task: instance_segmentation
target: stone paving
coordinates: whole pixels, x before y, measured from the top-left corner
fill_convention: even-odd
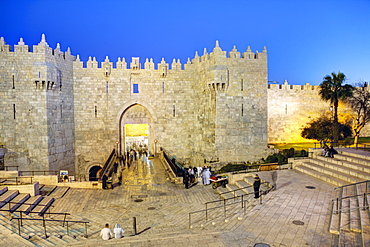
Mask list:
[[[205,222],[203,213],[195,214],[189,229],[189,213],[205,209],[205,202],[221,199],[216,191],[209,186],[198,184],[188,189],[170,182],[166,177],[164,168],[157,158],[148,164],[140,163],[123,171],[124,177],[123,185],[110,190],[80,189],[72,189],[62,198],[55,202],[53,212],[71,212],[71,219],[83,219],[89,221],[88,238],[74,242],[63,244],[67,246],[173,246],[179,247],[192,245],[216,247],[221,246],[254,246],[259,243],[266,244],[270,246],[332,246],[332,237],[328,231],[329,209],[330,200],[334,197],[333,186],[321,181],[293,170],[284,170],[278,171],[277,189],[262,198],[262,202],[253,199],[248,205],[248,210],[244,211],[237,205],[233,208],[228,209],[226,221],[223,216],[223,211],[217,209],[208,216],[213,217]],[[114,239],[106,241],[100,239],[99,232],[105,223],[109,223],[113,231],[114,224],[119,223],[125,231],[124,238],[118,240]],[[20,245],[3,245],[16,238],[17,234],[3,232],[0,237],[3,241],[1,246],[22,246]],[[271,181],[271,172],[259,172],[260,177],[267,181]],[[133,217],[137,218],[137,235],[133,236]]]

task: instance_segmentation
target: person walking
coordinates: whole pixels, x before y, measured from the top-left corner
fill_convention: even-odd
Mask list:
[[[209,185],[210,183],[211,172],[210,172],[209,168],[205,168],[203,171],[202,176],[203,180],[203,184],[205,185]]]
[[[123,237],[123,233],[125,232],[120,226],[119,224],[116,224],[113,233],[114,231],[115,238],[118,239],[122,238]]]
[[[101,230],[100,235],[101,236],[103,240],[108,240],[113,237],[113,235],[109,227],[109,224],[108,223],[104,225],[106,226]]]
[[[273,188],[272,190],[276,190],[277,188],[277,172],[275,169],[273,172],[272,170],[271,176]]]
[[[261,181],[257,173],[254,178],[254,182],[253,184],[255,197],[253,198],[259,198],[259,192]]]

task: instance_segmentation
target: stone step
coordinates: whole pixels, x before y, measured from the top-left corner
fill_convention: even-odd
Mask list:
[[[348,184],[355,183],[363,181],[363,180],[354,176],[338,171],[315,164],[311,162],[305,161],[300,165],[316,171],[323,175],[321,179],[325,181],[334,181],[339,179],[340,180],[345,181],[345,184]],[[342,183],[337,185],[342,186]]]
[[[340,154],[334,155],[335,158],[339,160],[342,160],[348,162],[359,164],[361,165],[365,165],[369,164],[370,160],[369,157],[360,155],[361,156],[353,156],[352,154],[348,153],[344,153]]]
[[[19,193],[19,191],[17,190],[9,190],[7,191],[0,196],[0,208],[4,207],[7,204],[16,197]]]
[[[11,213],[12,212],[16,211],[19,207],[31,197],[30,194],[20,193],[22,194],[18,194],[9,204],[8,210],[9,209]]]
[[[362,244],[362,242],[361,233],[349,231],[342,230],[340,233],[339,238],[339,245],[337,246],[342,246],[359,247],[363,247]]]
[[[352,197],[349,199],[350,203],[350,230],[356,232],[361,232],[361,221],[359,209],[359,201],[357,196],[353,197]],[[357,187],[355,186],[351,186],[353,191],[353,195],[357,195]]]
[[[40,188],[40,195],[45,196],[47,196],[51,194],[57,187],[58,186],[52,185],[41,185]]]
[[[50,194],[49,192],[49,196],[50,196],[56,199],[62,198],[65,194],[69,191],[70,187],[61,187],[60,186],[56,187]]]
[[[324,158],[318,159],[311,159],[310,162],[330,169],[344,173],[360,178],[364,180],[368,180],[370,177],[370,167],[358,164],[346,162],[330,158],[322,157]]]
[[[312,169],[305,166],[296,166],[295,168],[296,170],[311,176],[329,183],[334,185],[337,186],[342,186],[348,184],[348,182],[334,177],[328,176],[322,173]]]
[[[46,212],[51,206],[55,200],[54,198],[47,196],[43,198],[32,211],[35,212],[39,212],[39,214],[40,216]]]
[[[239,188],[243,188],[243,190],[246,194],[253,193],[254,191],[253,186],[243,180],[239,180],[235,183]]]
[[[29,213],[43,198],[41,195],[37,195],[37,196],[30,197],[27,201],[25,201],[23,205],[20,206],[17,210],[17,211],[21,211]]]
[[[337,214],[336,209],[336,201],[331,201],[330,212],[329,233],[339,235],[340,233],[341,218],[341,214],[340,210]]]
[[[329,163],[331,163],[342,166],[343,168],[346,167],[347,167],[354,170],[355,171],[360,172],[364,172],[370,174],[370,166],[361,164],[354,162],[343,160],[336,158],[330,158],[321,156],[317,156],[316,159],[316,160],[320,160],[325,161]]]
[[[45,236],[34,235],[29,239],[27,240],[31,242],[32,243],[33,243],[37,246],[48,247],[52,246],[56,246],[57,245],[52,242],[47,239],[49,238],[45,238]]]

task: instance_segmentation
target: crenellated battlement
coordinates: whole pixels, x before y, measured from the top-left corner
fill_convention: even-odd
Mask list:
[[[38,54],[42,53],[43,54],[52,56],[56,58],[56,59],[67,60],[74,60],[75,58],[72,54],[71,56],[71,51],[69,47],[68,47],[66,52],[62,52],[60,49],[60,45],[61,44],[57,43],[57,47],[54,49],[51,48],[46,41],[46,38],[44,34],[42,34],[41,40],[37,45],[33,45],[32,48],[32,52],[30,46],[26,45],[22,37],[16,45],[14,45],[14,49],[13,51],[12,47],[5,42],[4,37],[0,37],[0,53],[13,53],[14,55],[21,54]]]
[[[185,64],[181,64],[180,59],[173,59],[170,67],[163,57],[161,61],[156,67],[153,58],[146,58],[144,64],[143,68],[139,57],[132,57],[128,67],[125,58],[118,57],[117,63],[110,62],[108,55],[103,63],[102,61],[100,67],[95,57],[90,56],[85,64],[81,61],[79,55],[77,55],[77,59],[75,61],[75,65],[79,68],[94,68],[99,69],[104,68],[104,63],[109,62],[112,64],[111,69],[126,70],[130,69],[133,70],[158,70],[162,75],[167,73],[168,70],[177,71],[182,70],[186,70],[190,69],[195,66],[206,64],[225,63],[242,62],[246,62],[256,60],[256,61],[261,60],[264,62],[267,60],[267,51],[265,46],[260,54],[258,51],[254,52],[251,51],[250,46],[247,47],[246,51],[241,54],[236,48],[236,45],[228,54],[220,48],[218,40],[216,41],[216,45],[211,53],[208,53],[206,48],[204,48],[203,55],[199,56],[197,50],[192,60],[190,57]]]
[[[283,84],[268,84],[268,88],[271,92],[271,90],[280,91],[314,91],[317,93],[318,89],[319,91],[319,86],[309,85],[311,84],[307,83],[304,85],[290,85],[286,79]]]

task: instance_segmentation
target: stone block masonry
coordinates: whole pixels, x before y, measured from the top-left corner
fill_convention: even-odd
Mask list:
[[[223,51],[217,41],[211,53],[205,49],[202,56],[197,53],[184,64],[175,58],[170,65],[163,59],[156,65],[152,59],[148,59],[142,64],[140,58],[134,57],[128,63],[124,57],[113,63],[107,58],[99,64],[93,56],[85,63],[77,56],[73,56],[69,50],[62,52],[59,45],[54,49],[50,48],[43,34],[40,43],[32,49],[21,40],[13,48],[6,44],[4,38],[0,38],[0,93],[1,97],[0,124],[0,144],[6,148],[5,165],[18,165],[20,170],[68,170],[70,175],[79,175],[88,176],[91,167],[104,165],[113,148],[118,148],[119,153],[124,154],[127,149],[125,131],[125,124],[145,124],[149,125],[148,138],[150,154],[155,154],[162,147],[190,166],[204,165],[204,161],[238,162],[256,161],[269,154],[267,142],[288,142],[294,140],[303,141],[295,136],[302,124],[323,110],[325,104],[316,104],[317,90],[311,90],[312,86],[307,85],[298,91],[295,86],[279,85],[287,88],[281,89],[267,83],[267,52],[265,47],[261,52],[252,52],[249,46],[245,52],[239,52],[235,47],[229,52]]]

